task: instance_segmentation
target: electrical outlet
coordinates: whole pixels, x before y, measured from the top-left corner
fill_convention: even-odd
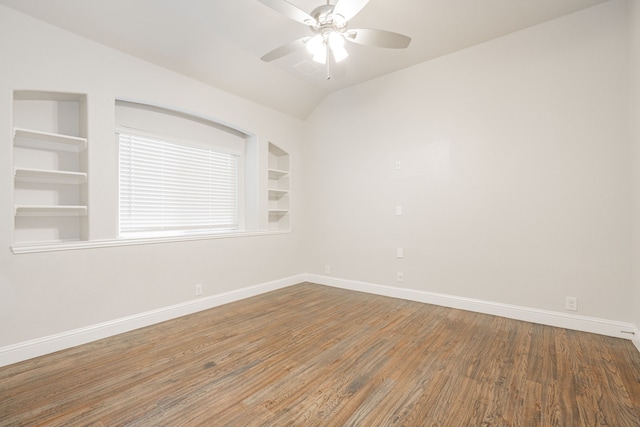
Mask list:
[[[196,284],[195,287],[195,295],[198,296],[202,295],[202,284]]]
[[[402,216],[403,212],[402,206],[401,205],[397,205],[395,209],[395,215],[398,216]]]
[[[400,170],[401,168],[401,162],[400,160],[396,160],[394,164],[394,166],[396,170]]]
[[[331,273],[331,269],[330,265],[325,265],[325,270],[324,268],[325,274],[329,274]]]
[[[567,310],[576,311],[578,310],[578,305],[577,307],[578,302],[576,297],[571,297],[567,296],[565,300],[565,307]]]
[[[403,274],[402,272],[398,272],[397,275],[397,280],[398,282],[402,282],[403,280]]]

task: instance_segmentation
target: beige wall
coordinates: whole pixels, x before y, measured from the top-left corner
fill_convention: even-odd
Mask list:
[[[628,42],[626,1],[614,1],[383,77],[328,96],[307,122],[309,138],[304,150],[305,172],[304,209],[311,251],[306,271],[323,275],[325,263],[331,266],[331,274],[342,278],[564,312],[565,295],[579,297],[579,314],[621,321],[631,320],[630,282],[631,173],[628,128]],[[404,259],[396,259],[396,247],[404,248]],[[395,216],[396,205],[403,206],[404,216]],[[396,272],[404,273],[404,283],[396,282]],[[394,169],[395,160],[401,161],[401,170]]]
[[[114,239],[117,222],[117,156],[114,135],[114,99],[120,97],[171,107],[210,117],[256,135],[264,150],[264,196],[266,201],[266,143],[272,141],[291,153],[293,177],[299,174],[299,153],[303,122],[287,116],[50,26],[0,6],[0,54],[4,59],[0,68],[0,235],[0,347],[181,303],[195,298],[195,283],[203,284],[203,296],[209,296],[302,273],[298,233],[174,243],[15,255],[11,251],[13,231],[11,107],[13,89],[24,89],[88,93],[89,129],[90,234],[93,240]],[[293,201],[298,200],[299,182],[293,179]],[[294,231],[301,227],[294,221]]]

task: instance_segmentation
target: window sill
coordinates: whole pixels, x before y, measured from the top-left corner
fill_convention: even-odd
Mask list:
[[[270,235],[285,234],[291,233],[291,230],[271,230],[269,231],[252,231],[234,232],[215,234],[205,234],[185,236],[146,238],[134,238],[91,241],[84,241],[53,243],[47,244],[15,244],[11,246],[13,254],[22,254],[72,250],[102,248],[125,246],[142,245],[176,242],[233,238],[244,237],[253,237]]]

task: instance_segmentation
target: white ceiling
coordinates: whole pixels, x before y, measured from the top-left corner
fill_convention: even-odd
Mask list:
[[[418,63],[460,50],[609,0],[372,0],[350,23],[349,28],[375,28],[402,33],[412,37],[411,45],[405,50],[386,49],[348,44],[349,55],[341,75],[326,81],[324,68],[307,75],[293,66],[314,64],[306,52],[301,52],[267,63],[260,61],[262,55],[287,42],[310,34],[308,27],[286,18],[255,0],[0,0],[1,4],[106,45],[297,117],[304,119],[327,94]],[[308,12],[324,2],[320,0],[290,0],[291,3]]]

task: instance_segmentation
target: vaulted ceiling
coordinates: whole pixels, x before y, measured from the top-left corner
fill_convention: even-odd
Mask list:
[[[370,47],[348,43],[349,56],[331,79],[326,80],[326,70],[312,61],[307,51],[301,51],[268,63],[259,60],[265,53],[292,40],[311,34],[309,28],[285,17],[255,0],[0,0],[0,4],[23,12],[36,18],[103,44],[302,119],[308,116],[327,94],[424,61],[454,52],[609,0],[373,0],[348,24],[352,28],[376,28],[405,34],[413,38],[410,47],[401,50]],[[321,0],[289,0],[292,4],[308,12],[325,2]]]

